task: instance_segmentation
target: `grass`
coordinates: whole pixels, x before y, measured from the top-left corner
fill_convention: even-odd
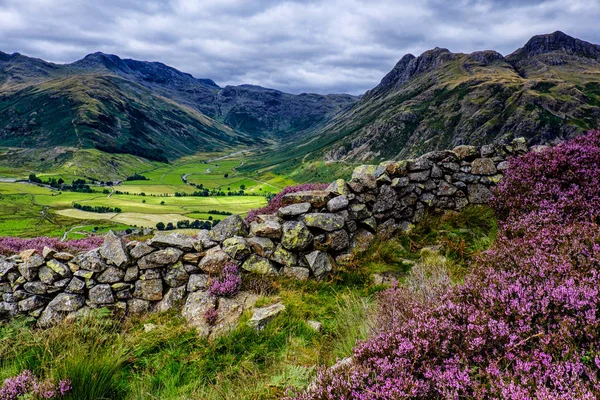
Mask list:
[[[356,264],[340,269],[327,281],[297,281],[284,278],[255,278],[249,275],[245,277],[244,286],[258,291],[261,295],[258,304],[262,306],[281,300],[287,308],[258,333],[246,326],[250,313],[245,313],[234,331],[212,342],[199,338],[178,313],[153,314],[137,319],[116,319],[103,310],[83,319],[62,324],[47,330],[32,329],[31,321],[21,320],[0,326],[0,380],[17,374],[26,367],[39,376],[55,379],[70,378],[76,391],[71,395],[71,399],[219,399],[280,399],[290,386],[298,390],[307,387],[320,366],[330,366],[340,359],[351,355],[356,342],[367,337],[372,327],[376,293],[385,287],[372,284],[371,273],[379,272],[407,273],[413,260],[426,264],[441,263],[452,270],[467,268],[472,258],[489,244],[495,234],[495,219],[490,210],[482,207],[471,207],[458,214],[429,216],[415,227],[413,231],[386,242],[378,242],[357,258]],[[322,322],[322,329],[319,333],[307,326],[308,319]],[[441,246],[443,257],[423,250],[429,246]],[[155,328],[148,331],[144,329],[144,324],[154,324]]]

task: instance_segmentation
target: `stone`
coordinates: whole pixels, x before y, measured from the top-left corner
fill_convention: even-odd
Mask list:
[[[147,255],[138,260],[138,265],[140,269],[156,268],[176,263],[179,260],[183,253],[181,250],[174,248],[170,247],[165,249],[154,252]]]
[[[44,306],[45,304],[42,298],[34,295],[25,299],[20,301],[17,303],[19,312],[28,312],[39,308]]]
[[[26,292],[31,294],[40,295],[45,295],[53,293],[60,289],[48,285],[40,281],[35,281],[33,282],[29,282],[25,283],[23,287]]]
[[[114,265],[117,267],[124,267],[129,261],[129,257],[123,240],[119,237],[111,230],[105,236],[103,245],[100,247],[99,252],[101,256],[105,259],[108,264]]]
[[[206,254],[199,264],[199,268],[203,271],[209,274],[216,274],[220,273],[227,263],[231,262],[234,260],[219,247],[215,247],[208,250]]]
[[[351,252],[347,252],[337,255],[335,258],[336,264],[345,266],[349,266],[353,265],[354,261],[354,254]]]
[[[525,138],[523,137],[520,137],[516,138],[511,141],[511,145],[516,153],[525,153],[528,151],[527,142]]]
[[[201,290],[207,290],[209,283],[209,276],[205,274],[191,274],[189,278],[187,285],[187,292],[193,292]]]
[[[123,279],[126,282],[130,282],[134,281],[138,279],[139,273],[139,269],[137,265],[135,265],[127,268]]]
[[[257,308],[253,309],[253,315],[247,323],[248,325],[258,331],[263,331],[267,324],[279,314],[285,310],[285,307],[283,303],[279,302],[279,303],[274,304],[267,307]]]
[[[155,309],[158,312],[166,312],[173,309],[180,309],[185,302],[186,296],[186,287],[187,286],[183,285],[178,287],[171,287],[165,294],[162,300],[161,300],[156,304]]]
[[[43,266],[39,269],[38,276],[40,280],[40,281],[48,285],[52,285],[55,281],[59,280],[60,276],[57,273],[47,266]]]
[[[370,246],[373,241],[374,241],[375,237],[372,233],[364,229],[358,229],[354,236],[351,247],[355,250],[359,252],[363,252],[367,250]]]
[[[256,303],[259,297],[260,296],[247,292],[241,292],[230,298],[220,298],[218,302],[218,318],[211,330],[209,339],[213,340],[231,331],[237,326],[238,322],[244,311],[251,309]]]
[[[361,193],[365,191],[377,189],[377,179],[376,172],[379,166],[373,165],[361,165],[354,169],[350,183],[350,187],[355,191],[353,192]]]
[[[497,173],[497,170],[495,164],[492,159],[488,158],[476,158],[472,163],[471,168],[471,173],[477,175],[493,175]]]
[[[311,207],[311,203],[307,202],[302,202],[304,203],[299,203],[286,206],[281,208],[277,211],[277,215],[281,216],[282,218],[289,217],[293,217],[304,214],[310,211]]]
[[[431,178],[438,179],[439,179],[443,178],[444,174],[441,168],[440,169],[437,165],[433,165],[431,171]]]
[[[17,270],[17,266],[16,263],[0,259],[0,281],[4,280],[7,276],[8,274],[13,272]]]
[[[66,293],[80,294],[84,293],[85,286],[85,282],[77,277],[73,277],[70,281],[65,290]]]
[[[282,270],[282,275],[295,279],[302,281],[304,281],[308,280],[310,275],[310,271],[308,268],[300,267],[295,267],[285,266]]]
[[[188,274],[183,267],[183,264],[179,263],[169,268],[163,273],[163,279],[168,286],[173,287],[178,287],[187,283],[189,278],[189,274]]]
[[[218,245],[218,243],[212,240],[210,236],[210,231],[205,229],[202,230],[201,229],[197,235],[197,238],[202,247],[203,250],[207,250],[214,247]]]
[[[370,217],[363,220],[359,222],[359,226],[361,226],[365,228],[371,232],[376,232],[377,227],[377,223],[375,218],[374,217]]]
[[[404,177],[400,178],[394,178],[391,183],[390,186],[394,188],[403,188],[408,186],[410,182],[408,178],[409,177]]]
[[[8,319],[13,317],[17,315],[18,311],[18,307],[16,304],[7,302],[0,302],[0,320],[4,319]]]
[[[95,286],[89,290],[89,299],[91,303],[98,304],[105,304],[114,303],[114,297],[111,288],[109,284],[100,284]]]
[[[282,246],[288,250],[303,250],[310,246],[314,236],[303,222],[295,221],[288,221],[283,224],[283,232],[281,242]]]
[[[215,309],[216,303],[216,298],[211,295],[209,291],[196,291],[189,294],[182,309],[182,314],[183,316],[191,327],[195,328],[200,337],[208,337],[212,328],[206,321],[203,314],[212,309]]]
[[[241,216],[237,215],[233,215],[226,218],[217,224],[210,232],[210,238],[214,241],[221,242],[228,238],[235,236],[248,236],[248,228],[245,221]]]
[[[80,269],[74,273],[74,276],[82,278],[87,280],[91,279],[94,275],[94,272],[86,270]]]
[[[232,258],[240,261],[245,259],[249,256],[251,252],[251,248],[246,239],[238,236],[234,236],[234,237],[223,240],[222,247],[223,251],[227,254]]]
[[[308,320],[307,323],[308,327],[317,332],[320,332],[322,329],[322,325],[320,322],[313,320]]]
[[[319,279],[325,276],[329,272],[333,270],[334,262],[327,252],[316,250],[304,256],[306,260],[310,269],[313,273],[316,278]]]
[[[408,175],[409,180],[413,182],[424,182],[428,180],[430,176],[430,170],[423,170],[425,171],[411,172]]]
[[[457,160],[470,160],[478,157],[480,153],[480,152],[477,147],[473,146],[465,145],[455,147],[452,151],[457,155]]]
[[[18,269],[21,275],[28,281],[32,281],[36,279],[40,266],[44,265],[44,261],[43,257],[36,253],[27,258],[27,261],[18,265]]]
[[[86,253],[77,256],[73,259],[73,263],[79,265],[83,269],[90,271],[97,272],[101,272],[108,267],[107,265],[101,257],[98,249],[94,249]]]
[[[158,232],[155,236],[147,241],[147,244],[153,247],[160,248],[174,247],[184,251],[194,251],[196,247],[195,242],[193,238],[185,234],[179,233]]]
[[[252,251],[260,256],[268,258],[270,257],[275,249],[275,244],[271,239],[263,237],[252,237],[247,239],[248,243],[252,249]]]
[[[58,252],[54,254],[53,258],[60,261],[67,262],[73,260],[73,259],[75,256],[70,253],[66,252]]]
[[[497,171],[503,172],[509,169],[510,163],[507,161],[503,161],[499,163],[496,168],[497,168]]]
[[[389,176],[393,178],[402,176],[407,174],[408,168],[408,162],[405,160],[401,161],[395,162],[389,162],[386,166],[386,172]]]
[[[380,187],[378,196],[377,200],[373,206],[373,213],[379,213],[393,209],[397,201],[397,194],[395,190],[389,185],[384,185]]]
[[[282,234],[282,226],[278,221],[274,220],[267,220],[260,223],[256,221],[252,222],[250,226],[250,234],[256,236],[270,238],[275,239],[279,239]]]
[[[328,248],[333,251],[340,251],[345,249],[349,247],[350,243],[350,238],[348,234],[345,230],[342,229],[337,231],[331,232],[326,234],[326,240]]]
[[[54,272],[63,277],[70,277],[72,274],[71,270],[64,264],[56,260],[51,260],[47,261],[46,266],[54,271]]]
[[[349,212],[350,218],[359,220],[367,218],[371,216],[371,213],[365,204],[361,203],[354,203],[356,204],[351,204],[349,208]]]
[[[161,279],[148,279],[146,280],[139,280],[135,282],[135,287],[133,295],[136,298],[152,301],[157,301],[163,299],[163,285]]]
[[[151,332],[157,329],[159,327],[155,324],[151,323],[147,323],[143,325],[144,329],[144,332],[147,333]]]
[[[433,164],[428,158],[424,157],[422,157],[412,160],[408,160],[407,165],[408,172],[409,171],[418,171],[429,170],[433,165]]]
[[[438,186],[437,195],[438,196],[451,196],[455,194],[458,190],[459,189],[455,186],[447,182],[443,181],[441,181]]]
[[[333,182],[327,187],[326,191],[331,193],[335,195],[339,195],[346,196],[350,194],[350,190],[345,180],[343,179],[338,179]]]
[[[182,259],[184,263],[188,264],[197,265],[200,259],[204,256],[200,253],[185,253]]]
[[[270,259],[273,261],[286,266],[297,266],[298,260],[296,254],[286,249],[280,244],[273,253]]]
[[[130,254],[134,259],[138,259],[143,257],[153,252],[155,249],[147,244],[143,242],[139,242],[131,249]]]
[[[47,307],[62,312],[73,312],[78,310],[82,308],[85,304],[85,297],[80,294],[64,293],[60,293],[49,303]]]
[[[55,253],[56,255],[56,250],[46,246],[45,245],[42,251],[42,257],[46,260],[52,259]]]
[[[305,225],[312,228],[315,228],[330,232],[344,228],[345,219],[339,215],[327,213],[309,213],[302,216],[301,218]]]
[[[343,195],[332,198],[332,199],[327,202],[327,208],[329,212],[335,212],[346,209],[348,207],[349,203],[347,196]]]
[[[127,300],[127,309],[128,315],[133,316],[140,316],[144,315],[148,313],[150,308],[150,302],[146,300],[140,299],[134,299]]]
[[[473,184],[468,186],[468,199],[471,204],[484,204],[488,203],[492,196],[492,192],[485,186],[480,184]]]
[[[257,255],[251,255],[242,265],[242,269],[249,272],[258,274],[263,275],[277,275],[278,271],[270,260],[264,258]]]
[[[390,218],[377,226],[377,236],[384,240],[388,240],[395,236],[398,231],[398,226],[394,218]]]
[[[114,283],[123,280],[125,273],[122,269],[115,267],[109,267],[96,278],[99,283]]]

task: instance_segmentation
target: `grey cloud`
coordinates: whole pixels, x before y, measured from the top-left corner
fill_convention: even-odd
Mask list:
[[[416,55],[432,47],[446,47],[455,52],[468,52],[485,49],[495,49],[506,55],[521,46],[533,35],[558,30],[600,44],[600,32],[597,28],[600,11],[600,2],[583,0],[422,0],[307,0],[288,1],[268,0],[256,1],[232,0],[105,0],[101,2],[89,0],[0,0],[0,51],[18,52],[56,62],[72,62],[91,52],[100,51],[137,59],[159,61],[202,78],[211,78],[221,85],[251,83],[292,92],[349,92],[358,94],[375,86],[403,55],[409,52]]]

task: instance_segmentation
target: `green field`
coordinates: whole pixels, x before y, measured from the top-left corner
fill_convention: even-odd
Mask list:
[[[108,173],[106,180],[122,181],[111,186],[90,185],[94,193],[61,191],[23,182],[0,182],[0,236],[34,236],[38,235],[61,236],[69,230],[69,237],[80,237],[95,228],[104,229],[125,229],[131,227],[143,227],[154,228],[158,222],[169,223],[185,220],[220,220],[227,216],[209,212],[214,210],[243,215],[250,210],[265,206],[267,194],[278,192],[294,181],[272,174],[241,173],[236,169],[245,163],[245,154],[237,153],[232,156],[221,153],[208,153],[183,158],[170,164],[152,163],[138,163],[139,170],[125,169],[128,174],[139,173],[149,180],[126,181],[124,176],[117,178]],[[103,180],[103,173],[79,175],[63,165],[53,170],[38,171],[30,169],[3,169],[0,178],[26,179],[30,173],[34,173],[44,181],[61,178],[68,183],[77,178]],[[226,193],[244,191],[244,195],[206,196],[175,196],[175,193],[192,193],[201,189],[192,184],[211,190],[219,190]],[[75,203],[85,206],[101,206],[121,209],[118,213],[99,213],[80,210],[73,207]]]

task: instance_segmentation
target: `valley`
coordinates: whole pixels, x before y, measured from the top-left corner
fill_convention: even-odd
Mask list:
[[[265,205],[269,194],[280,192],[286,185],[295,184],[293,180],[267,172],[259,173],[241,172],[237,169],[243,165],[250,151],[237,151],[232,153],[205,153],[183,158],[171,164],[152,163],[147,170],[136,170],[137,174],[147,179],[128,181],[124,178],[109,185],[91,184],[92,193],[72,192],[40,186],[27,182],[28,174],[18,170],[4,169],[5,179],[16,182],[0,182],[0,194],[3,207],[0,212],[0,231],[3,235],[20,236],[34,236],[39,235],[58,236],[69,230],[68,238],[78,238],[93,232],[100,233],[109,229],[121,230],[139,228],[155,228],[159,222],[176,226],[178,221],[217,221],[232,213],[244,215],[251,209],[259,208]],[[61,179],[66,182],[82,179],[82,175],[74,175],[66,166],[36,174],[44,183],[51,179]],[[120,212],[93,212],[74,208],[75,204],[83,206],[119,209]],[[84,175],[83,179],[103,180],[103,173],[99,168],[94,176]],[[208,195],[190,195],[204,189],[208,190]]]

